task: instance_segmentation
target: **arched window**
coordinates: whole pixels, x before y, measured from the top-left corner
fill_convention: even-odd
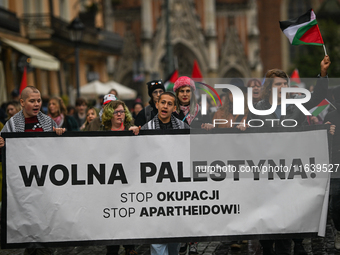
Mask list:
[[[177,61],[178,67],[179,76],[191,76],[192,71],[193,67],[194,60],[196,59],[194,53],[184,45],[182,44],[176,44],[174,48],[174,51],[175,61]],[[175,65],[176,67],[176,62]]]

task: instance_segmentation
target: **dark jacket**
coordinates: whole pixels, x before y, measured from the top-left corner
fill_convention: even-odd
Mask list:
[[[63,128],[67,129],[65,130],[68,131],[79,131],[79,127],[77,122],[74,117],[67,115],[65,115],[65,117],[62,127]]]
[[[142,109],[136,117],[134,123],[134,125],[143,127],[142,126],[154,118],[158,113],[158,111],[154,103],[152,102],[151,104]]]
[[[275,112],[268,115],[257,115],[250,112],[249,115],[249,119],[257,119],[262,120],[264,124],[263,127],[272,127],[272,126],[276,127],[281,126],[281,121],[287,119],[292,119],[296,121],[285,121],[283,125],[290,126],[294,126],[297,121],[297,126],[306,125],[308,124],[306,118],[305,114],[295,105],[291,104],[292,105],[287,105],[286,111],[286,115],[281,115],[280,121],[267,121],[270,119],[279,119]],[[314,107],[319,104],[322,100],[326,98],[327,94],[328,84],[328,78],[323,78],[321,77],[317,79],[317,83],[313,93],[311,93],[311,99],[307,102],[302,105],[308,110],[312,109]],[[264,99],[260,101],[256,104],[255,109],[262,110],[267,110],[271,108],[269,101]],[[257,121],[252,121],[251,125],[256,126],[260,126],[261,121],[255,122]],[[298,96],[294,98],[301,98],[301,96]]]
[[[340,164],[340,129],[339,131],[340,125],[340,103],[335,103],[334,105],[338,109],[328,113],[327,114],[325,117],[324,122],[325,123],[328,121],[335,125],[336,126],[335,131],[335,133],[332,139],[332,164]]]
[[[199,110],[196,116],[193,120],[190,125],[189,124],[185,118],[184,122],[187,124],[191,127],[192,128],[201,128],[201,125],[204,123],[210,123],[211,121],[209,115],[203,115],[201,114],[201,110]],[[179,113],[175,112],[173,114],[176,118],[182,121],[183,121],[183,120],[185,116],[183,111],[181,109]]]

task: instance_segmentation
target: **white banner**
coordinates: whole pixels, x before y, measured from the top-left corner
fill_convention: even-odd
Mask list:
[[[6,138],[5,160],[4,165],[6,185],[4,189],[3,215],[2,242],[5,247],[13,247],[37,243],[47,244],[51,246],[62,243],[85,245],[93,241],[104,244],[111,243],[158,242],[192,240],[217,240],[227,236],[235,238],[258,235],[262,238],[299,233],[324,235],[328,201],[329,170],[327,130],[317,130],[301,131],[294,132],[199,134],[165,134],[122,136],[123,132],[111,132],[79,133],[72,133],[59,137],[52,135],[45,137],[13,137],[13,133]]]

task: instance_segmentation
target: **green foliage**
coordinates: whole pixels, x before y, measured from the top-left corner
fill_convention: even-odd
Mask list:
[[[318,20],[319,27],[329,56],[332,62],[330,67],[328,71],[331,77],[340,77],[340,32],[339,34],[340,25],[335,22],[331,20]],[[320,73],[320,63],[324,56],[324,52],[323,47],[310,45],[302,45],[294,47],[299,47],[298,53],[296,55],[295,59],[292,60],[293,64],[292,69],[298,68],[300,77],[315,77],[316,74]]]

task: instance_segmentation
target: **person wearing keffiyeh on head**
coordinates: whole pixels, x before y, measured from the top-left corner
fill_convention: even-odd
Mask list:
[[[201,115],[200,107],[197,102],[194,92],[196,90],[195,83],[193,80],[186,76],[180,76],[176,81],[173,89],[176,94],[177,101],[176,106],[176,112],[173,113],[175,117],[184,122],[188,124],[192,128],[201,128],[202,124],[210,122],[208,119],[208,115]]]

